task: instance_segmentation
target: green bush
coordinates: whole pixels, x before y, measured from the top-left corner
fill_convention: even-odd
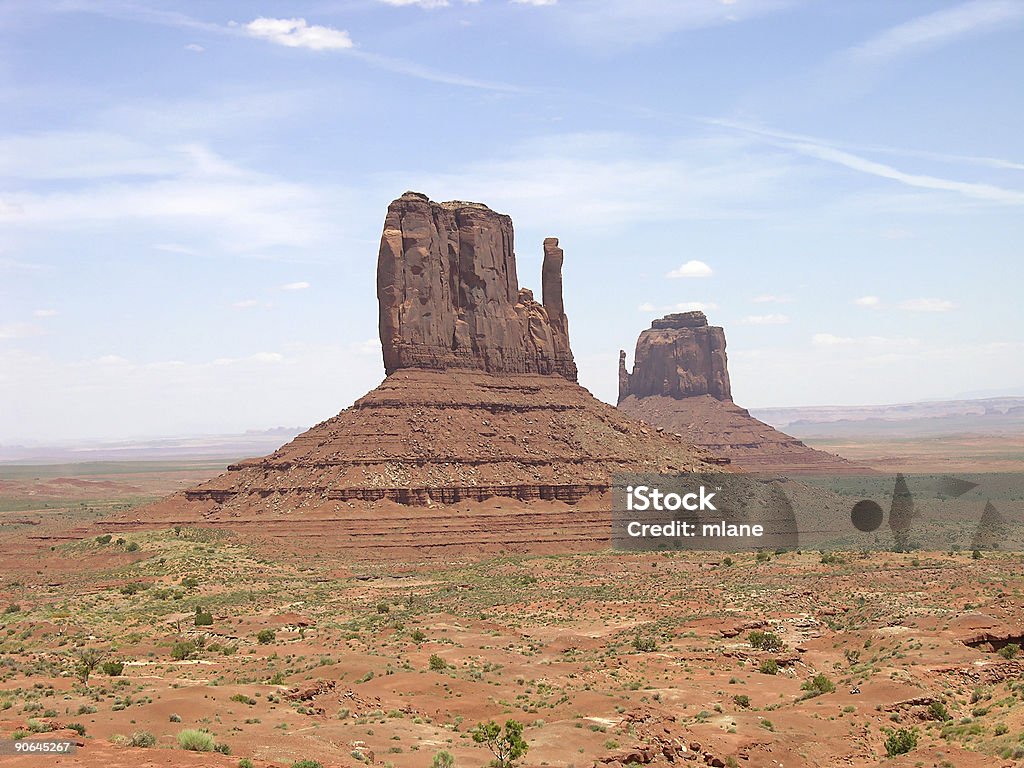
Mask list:
[[[657,650],[657,644],[655,638],[641,636],[638,632],[634,637],[632,641],[632,647],[639,652],[652,652]]]
[[[5,608],[4,611],[5,614],[10,614],[17,613],[21,611],[21,605],[14,603],[12,603]]]
[[[177,742],[182,749],[190,751],[203,752],[209,752],[214,750],[214,740],[212,735],[208,731],[195,729],[187,729],[180,732],[177,736]]]
[[[134,542],[130,542],[125,549],[129,552],[135,552],[140,548],[138,543]]]
[[[772,632],[768,632],[756,630],[749,633],[747,639],[750,645],[754,648],[769,651],[780,651],[784,646],[783,641],[777,635]]]
[[[238,768],[255,768],[254,763],[248,758],[242,758],[238,764]]]
[[[113,537],[109,534],[96,537],[96,542],[102,545],[105,545],[109,544]]]
[[[87,730],[85,726],[79,723],[70,723],[66,725],[66,728],[74,731],[80,736],[85,736]]]
[[[248,696],[244,694],[239,693],[234,695],[230,697],[230,700],[236,702],[245,704],[250,706],[254,706],[257,702],[255,699]]]
[[[470,730],[471,737],[475,743],[485,745],[494,757],[492,764],[495,768],[512,768],[520,758],[525,756],[529,748],[527,743],[522,737],[523,725],[516,720],[507,720],[503,729],[494,721],[478,724]]]
[[[886,752],[889,757],[893,757],[910,752],[917,747],[918,741],[918,734],[916,729],[910,729],[902,728],[889,734],[885,742],[885,746]]]
[[[149,748],[155,746],[157,741],[156,737],[152,733],[143,730],[134,732],[128,741],[128,745],[132,747]]]
[[[779,663],[774,659],[764,659],[759,666],[759,670],[762,674],[771,675],[776,675],[779,670]]]
[[[320,762],[313,760],[305,759],[297,761],[292,764],[291,768],[324,768]]]
[[[195,615],[194,624],[196,627],[203,626],[210,626],[214,623],[212,614],[204,611],[198,607],[197,607]]]
[[[189,659],[195,655],[198,649],[195,643],[190,640],[177,642],[173,645],[171,653],[172,659],[180,661]]]
[[[257,643],[266,645],[274,642],[276,636],[274,631],[270,629],[262,629],[257,635]]]
[[[433,671],[440,671],[446,669],[448,665],[438,654],[432,654],[429,659],[429,668]]]
[[[410,634],[410,638],[416,643],[422,643],[426,638],[425,634],[421,629],[416,629]]]
[[[836,689],[833,683],[824,673],[819,673],[806,681],[801,686],[802,690],[807,692],[807,698],[812,698],[824,694],[833,692]]]
[[[943,701],[936,700],[929,705],[928,710],[930,717],[935,720],[945,721],[951,719],[951,717]]]
[[[104,674],[114,677],[122,675],[125,666],[123,662],[115,661],[107,661],[102,663],[101,669]]]
[[[434,755],[431,765],[431,768],[455,768],[455,760],[453,755],[449,752],[445,750],[441,750]]]
[[[742,694],[733,696],[733,701],[738,707],[743,708],[749,708],[750,704],[749,696]]]
[[[999,655],[1008,660],[1015,658],[1020,653],[1021,649],[1020,645],[1016,643],[1009,643],[998,651]]]

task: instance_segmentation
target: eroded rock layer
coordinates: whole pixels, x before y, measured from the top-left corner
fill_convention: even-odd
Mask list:
[[[595,399],[587,390],[560,377],[531,374],[498,376],[476,371],[447,372],[411,369],[398,371],[348,409],[309,430],[270,455],[232,465],[226,473],[182,494],[181,500],[203,504],[205,511],[287,507],[297,509],[338,501],[393,501],[405,504],[455,503],[499,496],[527,500],[553,500],[574,503],[589,494],[608,491],[611,474],[620,471],[684,471],[706,467],[710,457],[679,439],[640,425],[616,409]]]
[[[483,370],[492,373],[556,374],[575,382],[577,374],[568,339],[568,323],[563,309],[561,269],[563,254],[555,237],[544,241],[543,303],[537,302],[530,290],[518,286],[512,219],[478,203],[456,201],[436,204],[420,193],[408,192],[389,204],[380,246],[377,270],[380,334],[387,374],[406,368]]]

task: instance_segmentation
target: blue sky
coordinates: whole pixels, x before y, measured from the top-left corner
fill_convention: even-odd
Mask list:
[[[566,305],[582,383],[606,401],[615,398],[617,356],[655,316],[702,307],[727,333],[735,399],[745,406],[884,403],[975,394],[1024,394],[1024,335],[1020,297],[1024,210],[1024,2],[822,2],[791,0],[368,0],[305,2],[133,2],[34,0],[0,7],[0,443],[210,433],[313,424],[347,406],[384,377],[376,331],[375,262],[386,203],[409,188],[444,199],[476,199],[514,217],[520,284],[538,289],[542,238],[558,235],[565,250]]]

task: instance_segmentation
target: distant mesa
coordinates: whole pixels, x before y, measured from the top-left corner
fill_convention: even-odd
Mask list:
[[[652,322],[651,328],[642,332],[637,342],[632,373],[626,371],[624,350],[620,352],[619,387],[619,404],[631,395],[641,398],[653,395],[680,398],[705,395],[724,401],[731,401],[731,389],[728,371],[724,330],[720,327],[710,327],[703,312],[695,311],[668,315]]]
[[[637,341],[632,372],[626,369],[626,351],[620,351],[618,408],[631,416],[680,436],[685,440],[727,460],[738,468],[749,471],[863,472],[868,471],[833,454],[816,450],[752,417],[748,411],[733,403],[723,327],[709,326],[704,312],[697,311],[669,315],[653,321],[650,328],[642,332]]]
[[[146,509],[149,519],[167,521],[198,514],[209,520],[275,520],[296,512],[332,520],[352,503],[393,502],[407,506],[480,502],[493,497],[578,503],[586,496],[609,490],[612,473],[692,471],[710,466],[710,456],[681,439],[644,426],[578,386],[562,293],[562,250],[554,237],[543,241],[543,302],[519,286],[511,218],[476,202],[435,203],[420,193],[408,192],[389,204],[377,262],[379,321],[386,379],[351,407],[307,431],[268,456],[239,462],[220,476]],[[540,534],[533,528],[525,534],[531,542]],[[336,536],[357,536],[343,527]]]

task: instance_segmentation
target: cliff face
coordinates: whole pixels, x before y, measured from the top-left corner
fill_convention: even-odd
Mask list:
[[[568,323],[564,311],[561,287],[562,252],[555,237],[544,241],[543,304],[535,301],[532,291],[518,287],[512,220],[478,203],[455,202],[435,203],[420,193],[408,192],[389,204],[378,257],[377,278],[380,334],[386,371],[388,375],[402,369],[472,369],[493,373],[559,375],[573,382],[578,376],[568,340]]]
[[[642,332],[636,344],[633,373],[626,372],[625,353],[620,351],[618,403],[622,402],[631,395],[640,398],[655,395],[677,398],[708,395],[718,400],[731,401],[732,397],[728,371],[724,330],[720,327],[709,327],[705,316],[701,311],[669,315],[653,322],[651,328]]]

